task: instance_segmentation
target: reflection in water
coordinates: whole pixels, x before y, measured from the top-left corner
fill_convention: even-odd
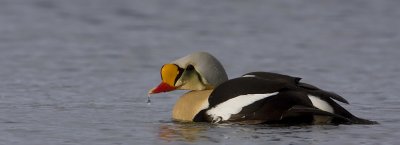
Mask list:
[[[193,123],[177,123],[175,124],[161,124],[161,126],[159,128],[159,138],[166,141],[172,141],[181,140],[190,142],[194,142],[198,140],[201,136],[202,132],[206,131],[209,127],[207,125],[200,123],[197,124]]]
[[[169,123],[165,124],[160,124],[159,129],[158,137],[162,140],[169,142],[180,141],[195,143],[196,142],[202,142],[207,141],[217,143],[225,142],[226,143],[234,143],[240,141],[243,139],[247,140],[247,142],[263,142],[268,141],[291,144],[301,141],[300,142],[311,144],[318,144],[318,138],[319,138],[332,130],[337,130],[338,126],[327,125],[319,126],[299,126],[265,125],[247,125],[227,124],[211,125],[207,123]]]

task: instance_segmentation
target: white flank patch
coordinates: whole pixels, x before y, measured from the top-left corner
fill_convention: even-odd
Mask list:
[[[241,76],[244,77],[255,77],[255,75],[243,75],[245,76]]]
[[[241,95],[234,98],[228,100],[217,105],[206,112],[206,114],[211,116],[214,119],[212,120],[217,122],[220,121],[228,120],[232,114],[236,114],[240,112],[242,108],[262,99],[278,94],[278,92],[273,92],[275,93],[261,94],[255,94]]]
[[[334,113],[332,106],[327,103],[326,101],[322,100],[319,98],[315,96],[309,95],[308,96],[311,101],[314,107],[315,106],[317,108],[327,112]]]

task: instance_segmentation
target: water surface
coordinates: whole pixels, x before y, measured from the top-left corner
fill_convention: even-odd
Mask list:
[[[215,1],[211,0],[200,1],[190,0],[148,0],[144,1],[116,0],[1,0],[0,6],[0,144],[28,145],[58,144],[62,145],[83,144],[125,145],[132,144],[311,144],[399,144],[400,128],[399,105],[400,67],[399,63],[400,49],[400,18],[399,1],[393,0],[310,1],[296,0],[271,1],[253,0],[248,1],[230,0]],[[380,122],[380,125],[328,125],[277,127],[265,125],[259,126],[195,124],[171,122],[170,115],[173,104],[184,91],[179,91],[153,96],[151,106],[146,103],[148,90],[159,83],[159,68],[165,63],[194,51],[208,51],[220,60],[231,78],[236,77],[251,71],[272,71],[302,77],[304,81],[341,94],[349,101],[350,105],[341,104],[355,115]]]

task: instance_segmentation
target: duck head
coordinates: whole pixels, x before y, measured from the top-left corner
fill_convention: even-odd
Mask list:
[[[148,94],[152,94],[172,91],[177,89],[184,90],[206,90],[214,88],[220,84],[228,80],[227,74],[219,61],[215,57],[208,53],[204,52],[196,52],[163,65],[160,72],[162,82],[156,87],[150,90]]]

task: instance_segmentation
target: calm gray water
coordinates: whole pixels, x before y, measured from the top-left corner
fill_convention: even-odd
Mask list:
[[[267,144],[344,144],[348,145],[371,144],[399,144],[400,130],[400,96],[398,92],[400,88],[400,12],[398,0],[340,0],[332,1],[310,0],[286,0],[274,1],[252,0],[245,1],[237,0],[150,0],[142,1],[120,0],[0,0],[0,145],[133,145],[156,144],[236,144],[240,145]],[[184,124],[171,122],[170,116],[172,107],[178,96],[185,91],[180,91],[153,96],[151,105],[146,104],[146,92],[160,82],[159,71],[162,64],[195,51],[207,51],[215,55],[222,63],[231,78],[252,71],[272,71],[302,77],[304,81],[338,93],[350,101],[351,105],[342,105],[356,115],[380,122],[379,125],[300,126],[284,127],[198,124]]]

